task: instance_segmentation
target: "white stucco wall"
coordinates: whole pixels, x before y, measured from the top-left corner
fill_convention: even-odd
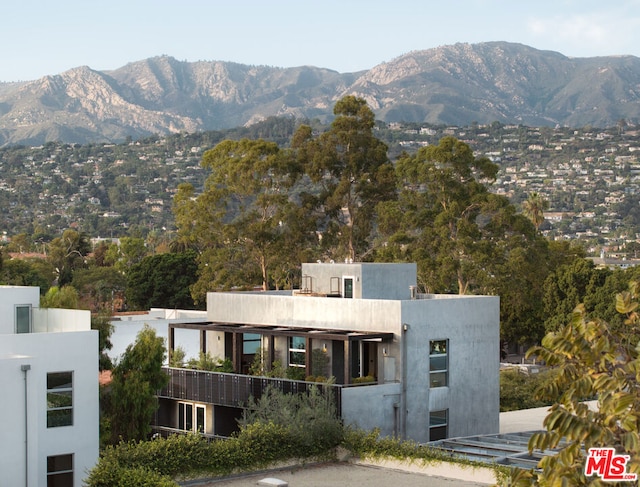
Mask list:
[[[0,429],[3,439],[11,439],[0,442],[0,459],[1,485],[25,485],[25,468],[28,458],[29,484],[35,486],[46,485],[47,456],[72,453],[74,457],[74,486],[80,487],[88,470],[94,466],[98,457],[99,437],[98,376],[98,331],[93,331],[60,333],[34,333],[3,336],[0,342],[0,375],[3,385],[3,399],[0,403]],[[73,426],[47,428],[46,419],[47,397],[47,372],[73,371]],[[27,406],[25,411],[25,374],[21,369],[22,364],[31,366],[27,374]],[[28,457],[25,452],[25,421],[27,430]]]
[[[30,305],[34,309],[39,306],[39,287],[17,286],[0,286],[0,335],[5,334],[11,334],[15,333],[15,305]]]
[[[32,329],[34,333],[43,333],[77,331],[87,331],[91,329],[91,314],[89,310],[74,310],[54,308],[33,308],[32,315],[33,322]]]

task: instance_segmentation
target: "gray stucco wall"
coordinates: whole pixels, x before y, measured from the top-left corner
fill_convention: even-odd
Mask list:
[[[402,322],[408,325],[406,333],[406,382],[407,434],[417,441],[428,442],[429,411],[449,409],[449,437],[499,433],[499,298],[486,296],[454,296],[456,297],[408,301],[402,302]],[[448,362],[449,382],[448,387],[429,389],[429,341],[449,339]]]
[[[350,425],[367,431],[379,428],[381,436],[392,436],[399,435],[400,422],[399,411],[401,404],[401,383],[391,383],[389,384],[357,386],[342,388],[342,417],[345,425]]]
[[[332,264],[320,263],[302,263],[303,286],[304,284],[304,276],[308,276],[312,291],[321,294],[328,294],[336,288],[336,282],[340,282],[339,289],[342,293],[342,277],[353,277],[353,299],[388,299],[393,300],[410,299],[410,286],[415,286],[417,281],[417,267],[415,263],[336,263]]]
[[[319,297],[279,295],[264,293],[209,293],[207,297],[207,319],[213,321],[261,325],[273,325],[363,331],[394,332],[394,342],[385,346],[386,356],[380,357],[379,363],[383,365],[382,378],[394,390],[403,386],[392,383],[404,380],[406,391],[406,420],[405,429],[407,437],[420,442],[429,441],[429,411],[445,409],[449,411],[449,437],[499,432],[499,298],[487,296],[436,295],[414,300],[346,299]],[[389,430],[389,399],[385,396],[370,397],[380,386],[368,386],[348,391],[345,411],[355,420],[364,408],[367,417],[360,420]],[[448,361],[449,387],[429,389],[429,341],[449,339]],[[406,323],[407,331],[402,330]]]

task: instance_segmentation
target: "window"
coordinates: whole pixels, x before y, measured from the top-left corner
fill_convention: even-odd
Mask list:
[[[430,362],[430,386],[431,388],[448,386],[448,340],[435,340],[430,342],[430,354],[429,358]]]
[[[430,422],[429,427],[429,440],[434,441],[446,439],[448,435],[448,410],[441,410],[437,411],[431,411],[429,417]]]
[[[294,367],[306,367],[306,341],[304,337],[289,337],[289,366]]]
[[[73,454],[63,454],[65,455],[47,456],[47,487],[73,487],[74,483],[73,474]]]
[[[206,432],[206,406],[196,404],[180,402],[178,405],[178,429],[185,431],[193,431],[202,433]],[[194,408],[195,410],[195,416],[194,413]]]
[[[47,427],[52,427],[69,426],[73,424],[73,372],[56,372],[47,374]]]
[[[196,418],[195,427],[196,425],[195,431],[203,434],[206,430],[205,415],[206,410],[205,406],[201,405],[196,405]]]
[[[261,334],[244,333],[243,336],[243,354],[252,355],[256,353],[260,350],[261,346]]]
[[[31,305],[17,305],[15,308],[15,313],[16,333],[31,333]]]
[[[343,277],[344,298],[349,298],[349,299],[353,298],[353,281],[354,281],[353,277]]]
[[[178,429],[188,431],[192,431],[193,427],[193,404],[189,403],[179,403]]]

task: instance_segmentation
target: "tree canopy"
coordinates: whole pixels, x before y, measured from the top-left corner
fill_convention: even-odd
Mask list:
[[[371,248],[376,218],[376,205],[380,202],[395,198],[395,178],[393,166],[387,157],[387,146],[373,135],[375,116],[364,99],[353,96],[346,96],[337,102],[334,108],[335,118],[329,130],[315,137],[310,126],[301,126],[294,136],[292,146],[296,154],[296,159],[301,160],[306,174],[316,186],[316,206],[323,211],[318,221],[325,252],[335,259],[361,260]]]
[[[151,430],[151,418],[157,407],[156,391],[165,386],[169,377],[161,370],[166,358],[166,349],[163,338],[157,336],[154,330],[146,324],[143,329],[139,332],[134,343],[129,345],[122,356],[113,369],[112,374],[111,390],[109,398],[110,408],[110,425],[112,442],[145,439]]]
[[[514,485],[601,485],[599,480],[585,478],[586,451],[592,448],[614,448],[617,455],[629,455],[628,472],[640,474],[640,346],[638,340],[628,340],[628,334],[614,332],[604,320],[590,317],[581,303],[576,307],[570,320],[557,330],[546,335],[540,345],[529,350],[528,355],[544,361],[549,366],[558,370],[553,380],[544,387],[542,395],[557,397],[558,391],[563,391],[544,421],[545,431],[532,435],[529,444],[529,451],[559,449],[558,454],[546,456],[539,462],[540,472],[518,472],[514,477]],[[640,288],[637,281],[632,281],[626,290],[615,297],[616,310],[623,316],[625,327],[635,328],[639,325],[638,302]],[[597,400],[597,407],[591,408],[584,400]]]
[[[194,309],[194,302],[189,289],[197,281],[197,265],[195,252],[189,251],[182,253],[170,253],[146,256],[139,263],[132,265],[127,274],[126,296],[128,305],[133,309],[141,309],[146,310],[154,307],[188,309]]]

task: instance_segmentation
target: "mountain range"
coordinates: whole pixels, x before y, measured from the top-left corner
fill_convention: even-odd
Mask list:
[[[407,53],[365,71],[346,73],[310,66],[284,68],[215,61],[185,62],[165,55],[134,62],[112,71],[99,71],[83,66],[32,81],[0,83],[0,146],[19,144],[38,145],[50,141],[74,143],[119,142],[155,134],[217,130],[251,124],[271,116],[283,116],[330,121],[335,101],[348,94],[364,98],[381,121],[457,125],[498,122],[533,126],[610,127],[621,121],[637,124],[640,120],[640,58],[633,56],[570,58],[557,52],[540,50],[520,44],[503,42],[487,42],[475,44],[461,43]]]

